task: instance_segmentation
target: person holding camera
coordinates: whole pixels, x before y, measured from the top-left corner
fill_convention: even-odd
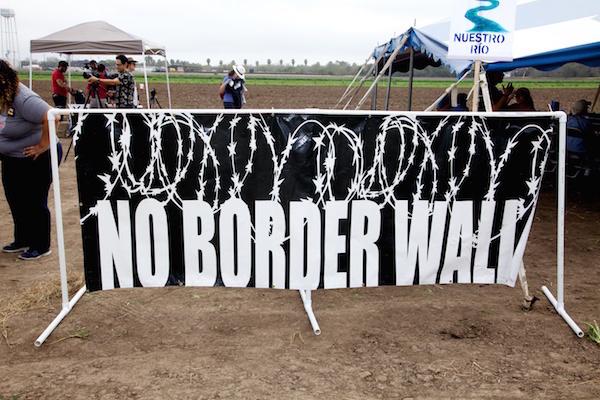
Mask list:
[[[49,148],[50,140],[47,113],[51,107],[34,92],[20,82],[16,71],[4,60],[0,60],[0,154],[3,186],[14,224],[14,241],[3,247],[2,251],[6,253],[20,253],[19,258],[23,260],[34,260],[50,254],[50,214],[47,203],[49,189],[52,179]],[[59,142],[57,146],[59,161],[61,158],[62,148]]]
[[[96,83],[89,83],[87,88],[89,101],[89,108],[108,108],[107,95],[107,88],[105,84],[98,82]],[[92,75],[100,79],[107,79],[106,68],[104,64],[98,64],[96,72]]]
[[[66,108],[67,104],[67,97],[70,92],[73,92],[73,89],[69,87],[66,82],[64,74],[68,68],[68,63],[65,61],[59,61],[57,68],[53,71],[51,76],[52,98],[56,108]]]
[[[241,109],[245,103],[245,93],[247,90],[245,86],[245,67],[234,65],[232,69],[224,79],[219,89],[219,93],[225,109]]]
[[[115,78],[111,79],[105,78],[100,78],[93,76],[88,79],[89,84],[97,82],[109,86],[113,85],[116,86],[116,91],[114,97],[116,108],[123,109],[135,108],[134,98],[135,92],[135,82],[132,76],[128,70],[128,58],[124,55],[120,55],[116,57],[116,62],[115,62],[118,74]]]

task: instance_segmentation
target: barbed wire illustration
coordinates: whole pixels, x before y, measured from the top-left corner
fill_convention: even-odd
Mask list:
[[[299,200],[312,202],[321,207],[331,200],[372,200],[382,207],[393,207],[401,198],[429,202],[428,213],[432,215],[436,198],[447,202],[449,213],[473,171],[475,158],[488,164],[489,171],[483,201],[494,201],[502,184],[502,173],[510,163],[513,153],[518,150],[529,152],[528,178],[525,182],[520,213],[520,219],[529,212],[537,200],[550,146],[552,129],[533,124],[519,127],[507,137],[506,145],[498,147],[484,117],[444,116],[429,132],[418,117],[402,115],[385,116],[379,125],[374,144],[367,155],[364,133],[345,125],[307,116],[283,138],[276,140],[263,114],[203,115],[204,126],[194,113],[170,112],[141,114],[148,137],[136,145],[148,145],[148,162],[142,172],[135,173],[132,140],[134,134],[127,112],[103,114],[110,141],[109,162],[111,168],[97,175],[104,186],[103,200],[109,199],[118,188],[131,197],[136,195],[155,198],[163,205],[172,204],[181,209],[183,200],[179,190],[182,182],[196,181],[196,199],[210,202],[213,212],[217,213],[228,198],[242,198],[242,193],[253,173],[271,176],[270,200],[281,203],[281,188],[286,179],[285,169],[298,141],[308,135],[311,141],[316,173],[311,179],[315,191]],[[336,186],[336,170],[342,153],[351,157],[349,178],[345,191]],[[75,149],[85,132],[85,120],[92,114],[81,114],[72,129]],[[273,171],[256,171],[255,166],[259,147],[268,154]],[[219,158],[218,146],[223,146],[223,136],[219,137],[226,130],[228,134],[226,148],[227,159]],[[82,224],[98,212],[92,206],[81,219]],[[245,160],[240,153],[241,142],[248,147]],[[164,140],[175,144],[174,149],[164,150]],[[441,154],[440,139],[450,144]],[[399,189],[403,184],[413,186],[409,193]],[[172,168],[167,167],[166,157],[176,160]],[[224,163],[229,163],[230,174],[223,175]],[[446,158],[443,165],[437,165],[442,153]],[[192,167],[198,176],[188,177]],[[441,183],[440,178],[447,175],[447,179]],[[478,233],[474,232],[474,246]],[[444,168],[448,174],[439,174]]]

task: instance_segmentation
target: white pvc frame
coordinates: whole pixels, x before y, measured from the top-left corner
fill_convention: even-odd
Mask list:
[[[80,110],[50,109],[47,114],[50,132],[50,148],[55,209],[55,222],[56,228],[62,299],[62,307],[58,315],[35,341],[35,346],[39,347],[69,313],[86,291],[85,285],[69,300],[61,198],[56,129],[55,121],[58,116],[73,114],[113,114],[125,112],[129,114],[156,113],[170,112],[177,113],[218,114],[295,114],[367,116],[386,116],[390,115],[407,116],[438,116],[442,115],[463,116],[523,118],[532,117],[550,117],[559,120],[558,195],[557,226],[557,300],[546,286],[541,287],[543,292],[559,314],[579,338],[583,337],[584,333],[566,311],[564,301],[564,233],[565,199],[566,143],[566,125],[567,117],[564,112],[418,112],[355,111],[306,109],[271,110],[267,109],[228,110],[202,109],[134,109],[130,110],[98,109]],[[310,290],[300,290],[300,295],[311,326],[315,335],[320,335],[321,331],[313,310]]]

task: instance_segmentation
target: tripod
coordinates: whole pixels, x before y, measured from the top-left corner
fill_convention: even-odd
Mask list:
[[[150,101],[149,108],[157,108],[162,109],[162,107],[158,100],[156,96],[156,89],[152,89],[150,92]]]
[[[89,91],[83,106],[84,109],[89,107],[90,101],[90,96],[97,100],[98,108],[106,108],[106,106],[101,100],[99,96],[98,91],[99,83],[92,83],[89,88]],[[68,135],[71,136],[71,141],[67,150],[65,154],[64,161],[66,161],[73,144],[72,135]]]

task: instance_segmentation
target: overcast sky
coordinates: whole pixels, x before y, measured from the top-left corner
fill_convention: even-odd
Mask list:
[[[288,64],[293,57],[299,64],[308,59],[309,63],[341,60],[362,63],[373,47],[406,30],[416,18],[418,27],[450,16],[452,0],[256,0],[195,1],[173,0],[120,1],[12,0],[0,0],[0,7],[15,9],[22,58],[28,57],[29,41],[82,22],[103,20],[131,33],[166,46],[168,57],[204,63],[210,57],[212,62],[248,59],[251,64],[257,60],[264,63],[268,57],[276,64],[281,58]]]

